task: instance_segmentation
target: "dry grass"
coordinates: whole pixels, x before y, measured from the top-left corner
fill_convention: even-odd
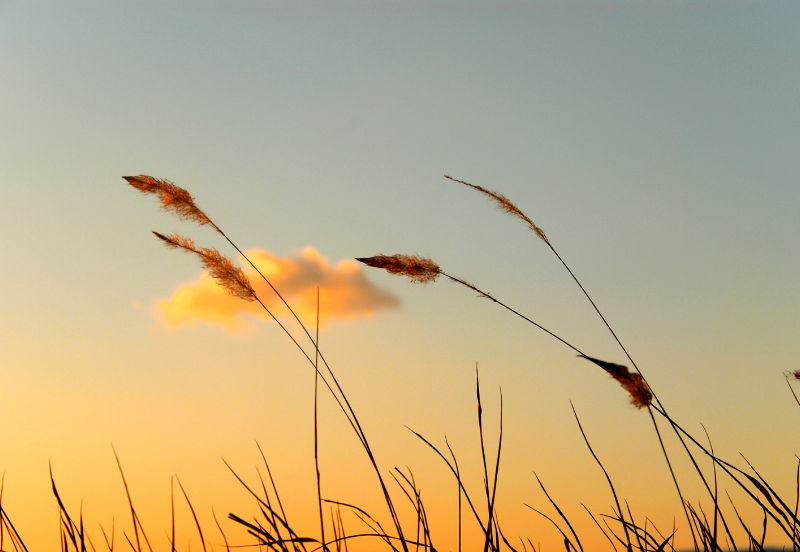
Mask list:
[[[800,463],[798,467],[794,501],[785,499],[748,463],[749,474],[715,455],[710,443],[704,446],[669,415],[599,309],[540,228],[526,214],[502,194],[447,176],[491,198],[506,212],[521,220],[553,251],[590,302],[634,368],[633,372],[626,366],[588,356],[571,344],[467,281],[445,273],[434,261],[414,255],[381,255],[357,259],[367,265],[410,278],[413,283],[431,283],[441,275],[489,299],[553,337],[605,371],[625,389],[633,405],[648,412],[678,494],[695,551],[763,551],[768,522],[779,529],[793,552],[800,552]],[[245,533],[234,542],[225,534],[214,516],[226,550],[243,546],[278,552],[343,552],[353,540],[369,542],[375,548],[401,552],[436,551],[421,492],[410,469],[389,471],[396,488],[391,494],[360,423],[345,394],[319,348],[318,326],[314,337],[295,315],[303,335],[296,337],[272,315],[275,321],[291,340],[332,395],[358,439],[373,468],[392,525],[384,527],[376,517],[357,506],[321,497],[319,463],[316,467],[320,536],[301,535],[294,530],[264,456],[267,479],[260,479],[260,494],[232,470],[234,476],[256,501],[256,516],[242,516],[232,513],[228,515]],[[456,457],[445,438],[446,452],[419,433],[413,433],[446,464],[458,488],[458,551],[462,550],[462,507],[483,535],[482,552],[519,551],[541,552],[530,538],[508,539],[497,520],[496,492],[502,446],[502,399],[501,395],[500,431],[494,467],[490,470],[484,441],[480,383],[476,373],[477,421],[484,484],[480,500],[465,487]],[[624,510],[612,481],[589,442],[576,413],[576,422],[590,452],[604,473],[616,505],[611,513],[598,517],[586,510],[615,551],[674,552],[675,528],[662,532],[644,517],[635,518],[627,504]],[[100,548],[94,546],[80,514],[75,518],[64,506],[51,473],[52,489],[61,513],[61,552],[81,552],[122,549],[138,552],[153,551],[129,494],[122,467],[117,458],[130,509],[132,531],[122,531],[122,539],[115,540],[115,527],[108,532],[101,526]],[[240,268],[215,249],[199,248],[190,238],[153,232],[166,246],[195,254],[216,282],[240,299],[258,302],[271,315]],[[137,190],[159,196],[162,208],[186,220],[213,227],[253,266],[249,259],[195,203],[190,193],[165,180],[143,175],[123,178]],[[655,414],[676,435],[713,503],[713,514],[709,518],[700,506],[685,500],[661,436]],[[757,531],[744,521],[733,503],[724,509],[719,497],[718,470],[762,510],[765,519]],[[584,551],[578,532],[537,476],[551,513],[528,506],[551,523],[562,536],[566,552]],[[0,481],[0,552],[28,550],[2,505],[2,485]],[[410,502],[414,514],[411,524],[398,518],[394,495]],[[185,488],[177,481],[193,516],[203,549],[209,546]],[[714,466],[713,479],[699,468],[697,455],[709,458]],[[784,374],[798,406],[800,404],[791,383],[800,381],[800,370]],[[738,521],[747,543],[737,543],[731,530]],[[176,551],[173,501],[173,526],[168,541],[171,551]],[[345,517],[354,518],[360,529],[345,528]],[[258,272],[280,299],[291,308],[266,277]],[[315,386],[315,460],[317,456],[316,395]],[[328,508],[331,518],[326,524],[322,507]]]
[[[510,200],[502,194],[484,188],[480,186],[476,185],[444,175],[448,179],[463,184],[484,194],[496,202],[499,208],[524,222],[539,238],[549,245],[551,245],[544,231],[539,227],[520,209]]]

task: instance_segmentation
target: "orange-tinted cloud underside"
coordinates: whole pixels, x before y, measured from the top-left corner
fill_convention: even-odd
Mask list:
[[[344,260],[333,266],[313,248],[307,247],[299,254],[280,258],[262,250],[251,250],[244,253],[282,295],[304,324],[315,326],[317,313],[317,289],[319,289],[319,318],[321,327],[335,319],[352,319],[372,316],[377,310],[397,308],[400,301],[389,292],[378,288],[367,280],[362,270],[354,261]],[[197,280],[179,285],[170,298],[157,301],[156,308],[164,317],[169,328],[200,324],[217,325],[232,333],[252,328],[246,321],[247,316],[257,320],[272,320],[270,316],[258,302],[249,302],[232,296],[206,273]],[[242,266],[262,303],[278,318],[285,319],[292,316],[272,289],[247,263]]]

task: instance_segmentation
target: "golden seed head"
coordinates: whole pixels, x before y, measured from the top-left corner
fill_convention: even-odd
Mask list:
[[[413,283],[421,283],[425,284],[436,280],[440,273],[440,267],[429,259],[413,255],[408,255],[396,254],[391,256],[380,255],[367,258],[357,258],[357,260],[369,266],[384,269],[393,274],[404,275],[410,278]]]
[[[130,185],[145,194],[157,194],[161,201],[162,208],[168,212],[172,212],[182,219],[191,220],[201,225],[210,224],[216,228],[208,217],[197,207],[191,194],[186,190],[175,185],[167,180],[162,180],[145,175],[127,176],[123,177]]]
[[[494,200],[502,210],[522,220],[532,230],[536,233],[539,238],[549,245],[549,241],[543,230],[539,227],[509,199],[500,193],[489,190],[477,185],[474,185],[464,181],[456,179],[447,175],[443,175],[448,179],[463,184],[476,190],[486,195]]]
[[[153,230],[153,234],[164,242],[168,247],[179,248],[192,252],[197,252],[194,243],[191,239],[180,236],[177,233],[172,236],[167,236]]]
[[[625,366],[604,361],[583,355],[579,355],[580,357],[590,361],[604,369],[610,375],[628,392],[632,404],[639,409],[650,406],[653,397],[648,385],[642,376],[637,373],[631,373],[627,367]]]
[[[624,378],[618,379],[621,385],[626,389],[630,396],[631,403],[637,408],[649,407],[652,401],[652,393],[644,379],[639,373],[630,373]]]
[[[256,295],[248,278],[241,269],[234,264],[231,260],[214,249],[196,248],[192,240],[178,235],[167,236],[157,232],[152,232],[169,247],[182,249],[200,256],[201,264],[217,282],[221,286],[225,288],[232,295],[248,301],[256,301]]]
[[[214,279],[231,294],[247,301],[254,301],[256,296],[249,280],[242,270],[238,267],[228,258],[224,256],[214,249],[210,249],[202,248],[196,252],[202,257],[201,263],[209,272]]]

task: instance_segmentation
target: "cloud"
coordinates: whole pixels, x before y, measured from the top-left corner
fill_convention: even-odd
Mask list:
[[[312,247],[306,247],[301,253],[281,258],[262,250],[250,250],[245,253],[280,292],[305,325],[312,327],[316,325],[317,290],[319,286],[320,306],[320,327],[335,319],[370,318],[377,310],[397,308],[401,302],[387,291],[378,288],[367,280],[361,268],[355,261],[342,260],[334,267]],[[156,309],[165,319],[167,326],[172,328],[202,324],[222,326],[227,332],[232,333],[253,328],[246,321],[247,316],[259,320],[272,320],[258,302],[248,302],[232,296],[205,273],[197,280],[179,285],[171,297],[156,302]],[[246,262],[241,264],[262,302],[280,319],[288,319],[292,316],[273,291]]]

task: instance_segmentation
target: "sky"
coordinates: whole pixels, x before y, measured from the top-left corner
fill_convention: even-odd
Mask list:
[[[31,551],[57,549],[59,516],[48,469],[69,512],[81,512],[96,546],[114,522],[118,544],[133,531],[115,450],[137,510],[155,550],[169,550],[171,477],[178,476],[214,549],[223,549],[211,508],[232,543],[253,542],[226,514],[252,519],[259,507],[224,463],[255,488],[266,456],[289,519],[305,534],[318,536],[314,445],[314,369],[273,320],[214,286],[194,257],[164,247],[150,231],[185,236],[247,268],[238,254],[214,229],[178,219],[120,177],[143,174],[170,181],[192,193],[198,206],[271,277],[313,332],[320,288],[320,347],[354,409],[398,504],[404,499],[388,474],[394,467],[412,471],[426,504],[437,549],[457,550],[457,491],[446,465],[409,428],[456,453],[468,489],[485,512],[475,393],[478,366],[488,462],[494,466],[502,406],[502,449],[497,489],[498,515],[505,533],[559,550],[561,535],[529,506],[556,516],[536,477],[574,524],[588,550],[612,550],[585,510],[611,515],[613,498],[577,427],[573,406],[590,442],[637,521],[646,518],[687,546],[688,527],[650,419],[608,375],[541,331],[472,291],[442,279],[424,286],[357,263],[354,258],[399,253],[430,257],[449,274],[469,281],[597,359],[631,364],[547,244],[476,191],[444,178],[444,174],[502,193],[534,220],[583,284],[674,419],[705,443],[704,427],[718,455],[745,469],[745,457],[785,498],[794,499],[799,410],[783,374],[800,368],[800,8],[796,2],[642,1],[461,2],[0,1],[0,288],[0,388],[2,505]],[[319,454],[322,496],[362,507],[386,524],[388,514],[366,455],[329,392],[319,392]],[[680,446],[661,421],[662,432],[686,499],[707,508],[710,503]],[[201,549],[189,510],[175,482],[178,549]],[[759,527],[762,518],[732,482],[719,478],[749,523]],[[254,286],[293,336],[302,333],[248,268]],[[465,545],[475,546],[475,524],[464,516]],[[342,511],[347,531],[363,529],[355,515]],[[767,542],[786,542],[772,529]]]

